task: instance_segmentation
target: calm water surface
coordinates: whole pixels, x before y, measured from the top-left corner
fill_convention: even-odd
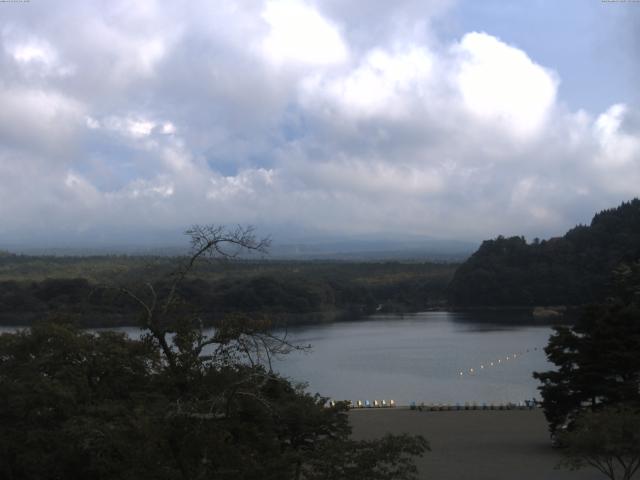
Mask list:
[[[492,313],[490,317],[472,313],[427,312],[407,315],[377,315],[367,320],[291,328],[288,332],[288,338],[295,343],[313,345],[309,353],[294,352],[277,360],[273,365],[276,370],[295,381],[307,381],[309,391],[338,399],[393,399],[400,404],[407,404],[412,401],[430,403],[454,403],[475,402],[482,403],[517,402],[539,396],[536,388],[538,384],[531,376],[532,372],[551,369],[542,350],[552,332],[549,326],[525,324],[508,313]],[[136,328],[118,329],[135,338],[141,331]]]
[[[299,328],[289,331],[289,338],[303,344],[310,343],[313,347],[310,354],[293,353],[280,361],[275,366],[280,372],[294,380],[306,380],[309,384],[309,390],[338,399],[393,399],[402,404],[412,401],[429,403],[500,402],[517,402],[539,396],[537,389],[538,383],[532,377],[532,372],[551,368],[542,350],[552,332],[550,326],[532,325],[507,325],[509,314],[500,314],[492,321],[480,321],[471,313],[428,312],[401,316],[376,316],[367,321],[349,322]]]

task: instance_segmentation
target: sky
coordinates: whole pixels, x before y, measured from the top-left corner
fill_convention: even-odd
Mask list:
[[[192,224],[251,224],[280,242],[295,238],[420,236],[476,241],[502,234],[544,238],[559,235],[578,223],[588,223],[593,214],[640,194],[640,2],[581,0],[511,2],[492,0],[388,0],[122,1],[0,2],[0,244],[49,245],[172,243]]]

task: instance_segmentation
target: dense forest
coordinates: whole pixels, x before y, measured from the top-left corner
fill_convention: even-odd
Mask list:
[[[378,311],[387,312],[417,311],[444,305],[446,290],[457,265],[440,263],[362,262],[358,263],[346,262],[308,261],[303,262],[256,260],[239,260],[203,263],[180,286],[182,297],[209,322],[232,312],[267,315],[277,322],[288,324],[333,321],[345,318],[351,319]],[[76,316],[83,326],[131,325],[136,322],[137,305],[118,289],[151,281],[157,291],[168,288],[171,273],[183,259],[173,257],[39,257],[5,254],[0,257],[0,324],[8,325],[27,324],[47,316],[62,313]]]
[[[610,287],[611,273],[620,263],[640,259],[640,200],[634,200],[596,214],[589,226],[579,225],[560,237],[528,243],[523,237],[500,237],[483,242],[479,249],[463,264],[427,262],[369,262],[253,260],[230,260],[201,263],[181,285],[179,294],[209,322],[233,312],[266,315],[279,324],[314,323],[356,318],[378,312],[405,312],[447,307],[581,305],[604,300]],[[83,326],[111,326],[136,324],[137,304],[119,290],[123,287],[150,282],[160,293],[170,285],[170,275],[185,259],[181,257],[151,256],[104,256],[82,257],[30,256],[0,252],[0,324],[9,325],[31,324],[35,320],[57,315],[75,316]]]
[[[0,464],[0,478],[13,480],[86,479],[107,480],[177,479],[192,480],[206,478],[248,480],[417,480],[415,459],[429,450],[429,443],[420,435],[388,435],[372,440],[353,440],[347,414],[348,404],[340,401],[328,404],[328,399],[308,392],[272,370],[271,357],[309,348],[297,345],[270,331],[270,322],[239,315],[223,318],[212,332],[206,333],[200,314],[186,302],[181,288],[199,259],[231,256],[225,246],[263,252],[266,243],[254,237],[251,229],[231,230],[208,226],[191,229],[193,254],[165,279],[166,285],[131,285],[118,291],[135,302],[143,336],[136,340],[108,329],[97,333],[79,329],[64,318],[32,324],[31,328],[0,334]],[[64,292],[78,290],[81,298],[88,282],[69,280]]]
[[[635,199],[619,206],[596,214],[588,226],[580,225],[570,230],[562,237],[528,243],[523,237],[499,238],[483,242],[479,249],[457,270],[449,288],[449,299],[452,304],[460,306],[490,305],[497,306],[580,305],[604,300],[610,287],[611,273],[620,263],[634,261],[640,258],[640,199]]]

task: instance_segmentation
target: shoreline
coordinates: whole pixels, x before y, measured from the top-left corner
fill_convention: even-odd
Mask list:
[[[345,309],[314,312],[303,314],[293,314],[281,313],[273,314],[275,328],[322,325],[328,325],[337,323],[369,321],[374,320],[378,317],[391,315],[398,316],[443,312],[454,313],[477,313],[481,316],[472,320],[478,323],[488,322],[513,325],[524,324],[555,325],[571,323],[575,315],[584,307],[578,306],[567,306],[565,314],[558,316],[544,316],[538,317],[533,314],[534,310],[541,307],[495,306],[464,307],[446,306],[435,306],[426,308],[412,309],[400,311],[393,310],[376,312],[371,314],[355,313]],[[79,321],[80,328],[117,328],[126,327],[131,328],[140,327],[139,323],[130,320],[135,314],[128,315],[119,313],[97,315],[93,312],[83,313],[62,311],[61,315],[68,315],[69,319]],[[51,315],[51,312],[31,312],[20,315],[0,315],[0,327],[11,328],[24,328],[42,320]],[[517,314],[519,318],[515,320],[508,320],[492,317],[487,319],[482,317],[494,313],[510,313]],[[214,315],[205,322],[205,326],[211,326],[220,315]],[[96,321],[85,323],[80,320],[85,316],[92,317]],[[551,310],[559,307],[543,307]]]

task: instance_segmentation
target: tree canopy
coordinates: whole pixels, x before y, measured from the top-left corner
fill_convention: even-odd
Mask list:
[[[552,431],[564,424],[570,423],[585,409],[596,410],[608,405],[640,405],[640,262],[620,265],[614,273],[614,288],[606,303],[589,306],[573,327],[557,327],[545,350],[550,361],[557,366],[556,370],[533,373],[542,383],[540,389],[543,399],[543,406]]]
[[[344,402],[328,408],[325,400],[271,371],[269,358],[300,347],[272,334],[267,317],[227,316],[207,336],[197,312],[182,299],[178,290],[196,261],[207,255],[227,256],[239,249],[262,249],[266,245],[246,229],[201,228],[190,232],[195,253],[171,276],[167,290],[157,291],[152,284],[119,290],[140,306],[141,339],[131,339],[114,332],[89,333],[63,321],[38,323],[27,330],[0,335],[0,462],[0,476],[9,480],[98,479],[312,479],[414,479],[417,473],[413,458],[428,450],[428,444],[422,436],[387,436],[375,441],[353,441]]]
[[[576,226],[561,237],[527,243],[524,237],[500,237],[483,242],[479,249],[457,270],[449,287],[449,301],[455,305],[533,306],[540,305],[581,305],[604,301],[609,289],[610,272],[621,262],[630,262],[640,257],[640,199],[634,199],[613,209],[602,211],[594,216],[589,226]]]
[[[608,407],[596,412],[587,411],[578,418],[573,429],[565,432],[561,435],[560,440],[566,447],[563,465],[573,469],[579,469],[585,466],[590,466],[598,470],[610,480],[630,480],[640,467],[640,410],[619,406],[617,407]]]
[[[345,318],[352,319],[374,313],[379,306],[385,312],[419,311],[443,304],[446,297],[446,288],[458,265],[430,263],[308,261],[285,261],[248,257],[221,262],[200,262],[178,287],[182,298],[200,311],[205,325],[232,313],[267,314],[281,324],[316,323]],[[117,295],[115,290],[97,289],[101,285],[137,285],[151,282],[157,292],[165,291],[171,287],[171,274],[177,267],[181,257],[41,257],[13,256],[5,259],[0,256],[0,325],[28,325],[51,312],[64,312],[75,317],[84,327],[128,326],[135,325],[138,304],[127,297]]]

